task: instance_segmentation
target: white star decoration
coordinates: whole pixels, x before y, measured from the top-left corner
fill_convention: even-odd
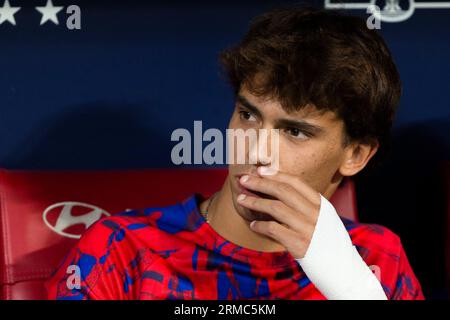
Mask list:
[[[7,21],[11,23],[12,25],[16,25],[16,22],[14,16],[21,8],[22,7],[11,7],[9,1],[10,0],[5,0],[3,6],[4,7],[0,7],[0,26],[3,22]]]
[[[47,3],[45,7],[36,7],[36,10],[40,12],[42,15],[40,25],[42,25],[48,21],[51,20],[54,24],[58,25],[59,23],[57,16],[57,14],[65,7],[61,6],[54,6],[52,2],[52,0],[47,0]]]

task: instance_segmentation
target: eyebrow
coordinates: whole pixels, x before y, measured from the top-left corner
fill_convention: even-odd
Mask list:
[[[277,119],[275,122],[275,128],[284,127],[292,127],[300,129],[300,130],[310,132],[311,134],[318,135],[324,132],[325,130],[323,127],[310,123],[304,120],[282,119]],[[236,100],[240,104],[246,108],[257,116],[261,118],[262,114],[258,108],[247,100],[246,98],[241,95],[237,95]]]

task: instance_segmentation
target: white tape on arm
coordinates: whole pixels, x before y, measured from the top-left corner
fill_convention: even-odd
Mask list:
[[[329,201],[321,195],[321,207],[317,223],[308,249],[304,257],[300,259],[296,259],[309,279],[315,286],[327,299],[334,300],[386,300],[387,298],[379,281],[361,257],[352,243],[349,235],[336,211]]]

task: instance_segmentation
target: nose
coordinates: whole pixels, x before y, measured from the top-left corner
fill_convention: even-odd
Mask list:
[[[258,132],[256,141],[251,141],[248,152],[249,152],[248,158],[249,160],[249,164],[253,164],[257,166],[270,166],[274,163],[278,163],[279,152],[279,141],[278,130],[272,129],[259,129]]]

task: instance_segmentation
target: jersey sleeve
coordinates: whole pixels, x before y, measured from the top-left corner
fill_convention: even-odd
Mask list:
[[[379,280],[388,299],[391,300],[424,300],[421,286],[413,271],[406,254],[400,238],[393,232],[387,228],[379,225],[365,225],[352,231],[352,240],[358,251],[369,267],[375,274]]]
[[[95,223],[86,231],[78,242],[69,252],[63,261],[51,277],[45,284],[47,291],[47,298],[53,300],[86,300],[129,299],[132,293],[129,289],[127,292],[127,284],[131,282],[129,278],[121,265],[123,250],[118,250],[120,243],[124,240],[125,234],[125,229],[112,218],[108,217],[100,220]]]
[[[396,279],[394,284],[392,284],[391,296],[389,298],[392,300],[424,300],[425,298],[422,291],[421,286],[413,271],[411,266],[409,262],[404,249],[400,241],[400,247],[398,268],[396,274]]]

